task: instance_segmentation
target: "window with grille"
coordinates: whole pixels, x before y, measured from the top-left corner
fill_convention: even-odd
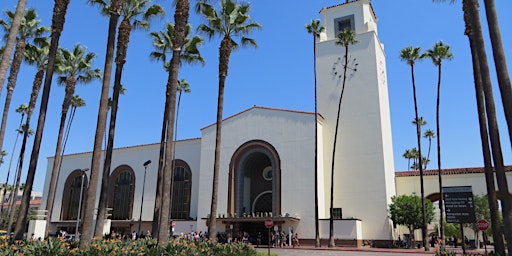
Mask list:
[[[172,188],[172,202],[171,219],[188,219],[190,216],[190,210],[191,188],[192,183],[191,180],[191,173],[189,169],[184,166],[178,164],[174,169],[173,183]]]

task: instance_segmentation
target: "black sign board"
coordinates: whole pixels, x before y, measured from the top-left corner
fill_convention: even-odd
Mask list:
[[[471,186],[455,186],[453,187],[443,187],[444,206],[445,210],[446,220],[447,223],[476,223],[476,218],[474,210],[474,206],[473,195]]]

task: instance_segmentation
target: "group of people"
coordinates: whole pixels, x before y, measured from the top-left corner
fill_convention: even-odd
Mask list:
[[[291,244],[289,244],[290,238],[290,234],[289,234],[284,231],[280,232],[276,231],[271,233],[271,237],[272,247],[276,247],[291,246],[295,247],[296,246],[300,246],[300,242],[298,237],[298,233],[294,234],[291,240]]]

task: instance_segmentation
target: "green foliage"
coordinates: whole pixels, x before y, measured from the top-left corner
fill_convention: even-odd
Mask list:
[[[457,255],[455,251],[448,250],[443,246],[441,247],[436,249],[435,254],[435,256],[455,256]]]
[[[94,239],[89,247],[84,250],[79,250],[76,245],[76,241],[68,242],[59,238],[49,238],[43,241],[24,241],[11,244],[6,241],[0,244],[0,256],[19,256],[23,255],[38,256],[93,256],[108,256],[112,255],[131,256],[136,256],[143,255],[147,256],[174,255],[211,255],[220,256],[224,255],[251,256],[255,256],[259,255],[252,246],[244,243],[221,244],[216,242],[207,240],[203,241],[193,241],[177,239],[171,240],[163,246],[159,246],[155,239],[141,239],[134,241],[113,239],[109,240],[103,239]]]
[[[421,197],[414,195],[401,195],[399,196],[394,196],[391,198],[392,202],[389,206],[389,210],[390,218],[394,224],[407,226],[411,230],[418,229],[422,227],[422,214]],[[425,215],[427,224],[433,220],[434,216],[434,209],[433,204],[429,200],[425,200]]]

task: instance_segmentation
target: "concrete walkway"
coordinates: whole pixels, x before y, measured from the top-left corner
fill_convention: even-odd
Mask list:
[[[294,248],[289,247],[277,248],[270,248],[270,253],[276,254],[280,256],[306,255],[323,256],[376,256],[380,255],[389,256],[417,256],[434,255],[436,248],[431,248],[430,251],[424,251],[424,249],[407,249],[377,248],[363,247],[359,248],[343,247],[330,248],[326,247],[315,248],[314,246],[303,246]],[[466,250],[466,254],[475,255],[485,255],[485,249],[475,249],[473,250]],[[446,248],[449,250],[456,251],[458,255],[462,255],[462,248]],[[269,251],[267,247],[256,248],[257,251],[262,252],[267,252]],[[492,248],[487,248],[488,253],[492,251]]]

